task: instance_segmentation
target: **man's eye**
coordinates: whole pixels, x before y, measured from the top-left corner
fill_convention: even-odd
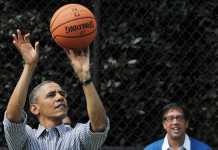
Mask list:
[[[65,92],[63,91],[59,91],[59,94],[64,97],[66,97],[67,96]]]
[[[56,92],[49,92],[47,95],[47,97],[54,97],[56,94]]]

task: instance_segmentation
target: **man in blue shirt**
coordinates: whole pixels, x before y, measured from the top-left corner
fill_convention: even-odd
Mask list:
[[[176,103],[172,103],[167,105],[163,108],[163,126],[166,132],[166,134],[164,138],[154,142],[144,148],[144,150],[212,150],[208,145],[201,142],[195,139],[190,137],[186,134],[186,130],[188,127],[189,120],[189,116],[188,112],[184,106],[180,104]]]

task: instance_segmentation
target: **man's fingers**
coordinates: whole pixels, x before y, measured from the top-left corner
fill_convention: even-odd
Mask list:
[[[85,55],[87,58],[88,65],[89,67],[90,59],[90,49],[89,46],[86,50],[86,54]]]
[[[13,44],[16,46],[17,45],[17,41],[15,40],[13,40]]]
[[[17,39],[17,38],[16,34],[12,34],[13,40],[13,44],[15,40],[16,43]]]
[[[35,42],[35,50],[38,50],[39,48],[39,41]]]
[[[81,49],[71,49],[70,51],[76,56],[82,55],[81,54]]]
[[[78,51],[77,53],[76,49],[68,49],[68,54],[71,56],[73,56],[73,58],[77,56],[78,56]]]
[[[86,50],[86,52],[85,57],[86,55],[89,59],[90,55],[90,50],[89,46]]]
[[[39,41],[35,42],[35,49],[38,54],[39,52],[39,42],[37,42]]]
[[[74,53],[78,56],[87,56],[88,52],[88,48],[76,48],[78,49],[73,49]]]
[[[17,30],[17,34],[18,40],[19,42],[23,42],[23,40],[24,40],[20,30],[18,28]]]
[[[69,53],[69,49],[65,49],[64,47],[64,49],[65,52],[68,56],[70,52]]]
[[[28,34],[25,34],[24,39],[24,41],[30,43],[29,36],[30,38],[30,33],[26,33]]]
[[[20,52],[20,49],[16,40],[13,40],[13,43],[17,50]]]
[[[18,47],[17,42],[17,38],[16,34],[12,34],[13,40],[13,44],[14,44],[17,49]]]

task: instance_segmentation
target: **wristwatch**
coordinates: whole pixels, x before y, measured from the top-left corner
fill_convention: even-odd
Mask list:
[[[90,77],[89,79],[82,81],[81,82],[82,85],[84,86],[89,85],[92,81],[92,79]]]

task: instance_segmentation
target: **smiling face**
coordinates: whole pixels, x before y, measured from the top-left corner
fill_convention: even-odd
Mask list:
[[[185,119],[183,111],[181,108],[172,108],[165,112],[165,113],[163,117],[164,118],[163,122],[163,126],[165,130],[167,133],[168,138],[174,140],[183,140],[185,138],[185,134],[186,130],[188,127],[188,121]]]
[[[66,116],[68,108],[67,104],[66,97],[65,93],[57,83],[53,82],[50,82],[43,85],[39,88],[35,94],[36,94],[36,102],[33,104],[31,104],[30,109],[32,113],[36,115],[39,119],[40,120],[58,120],[62,121],[62,119]]]

